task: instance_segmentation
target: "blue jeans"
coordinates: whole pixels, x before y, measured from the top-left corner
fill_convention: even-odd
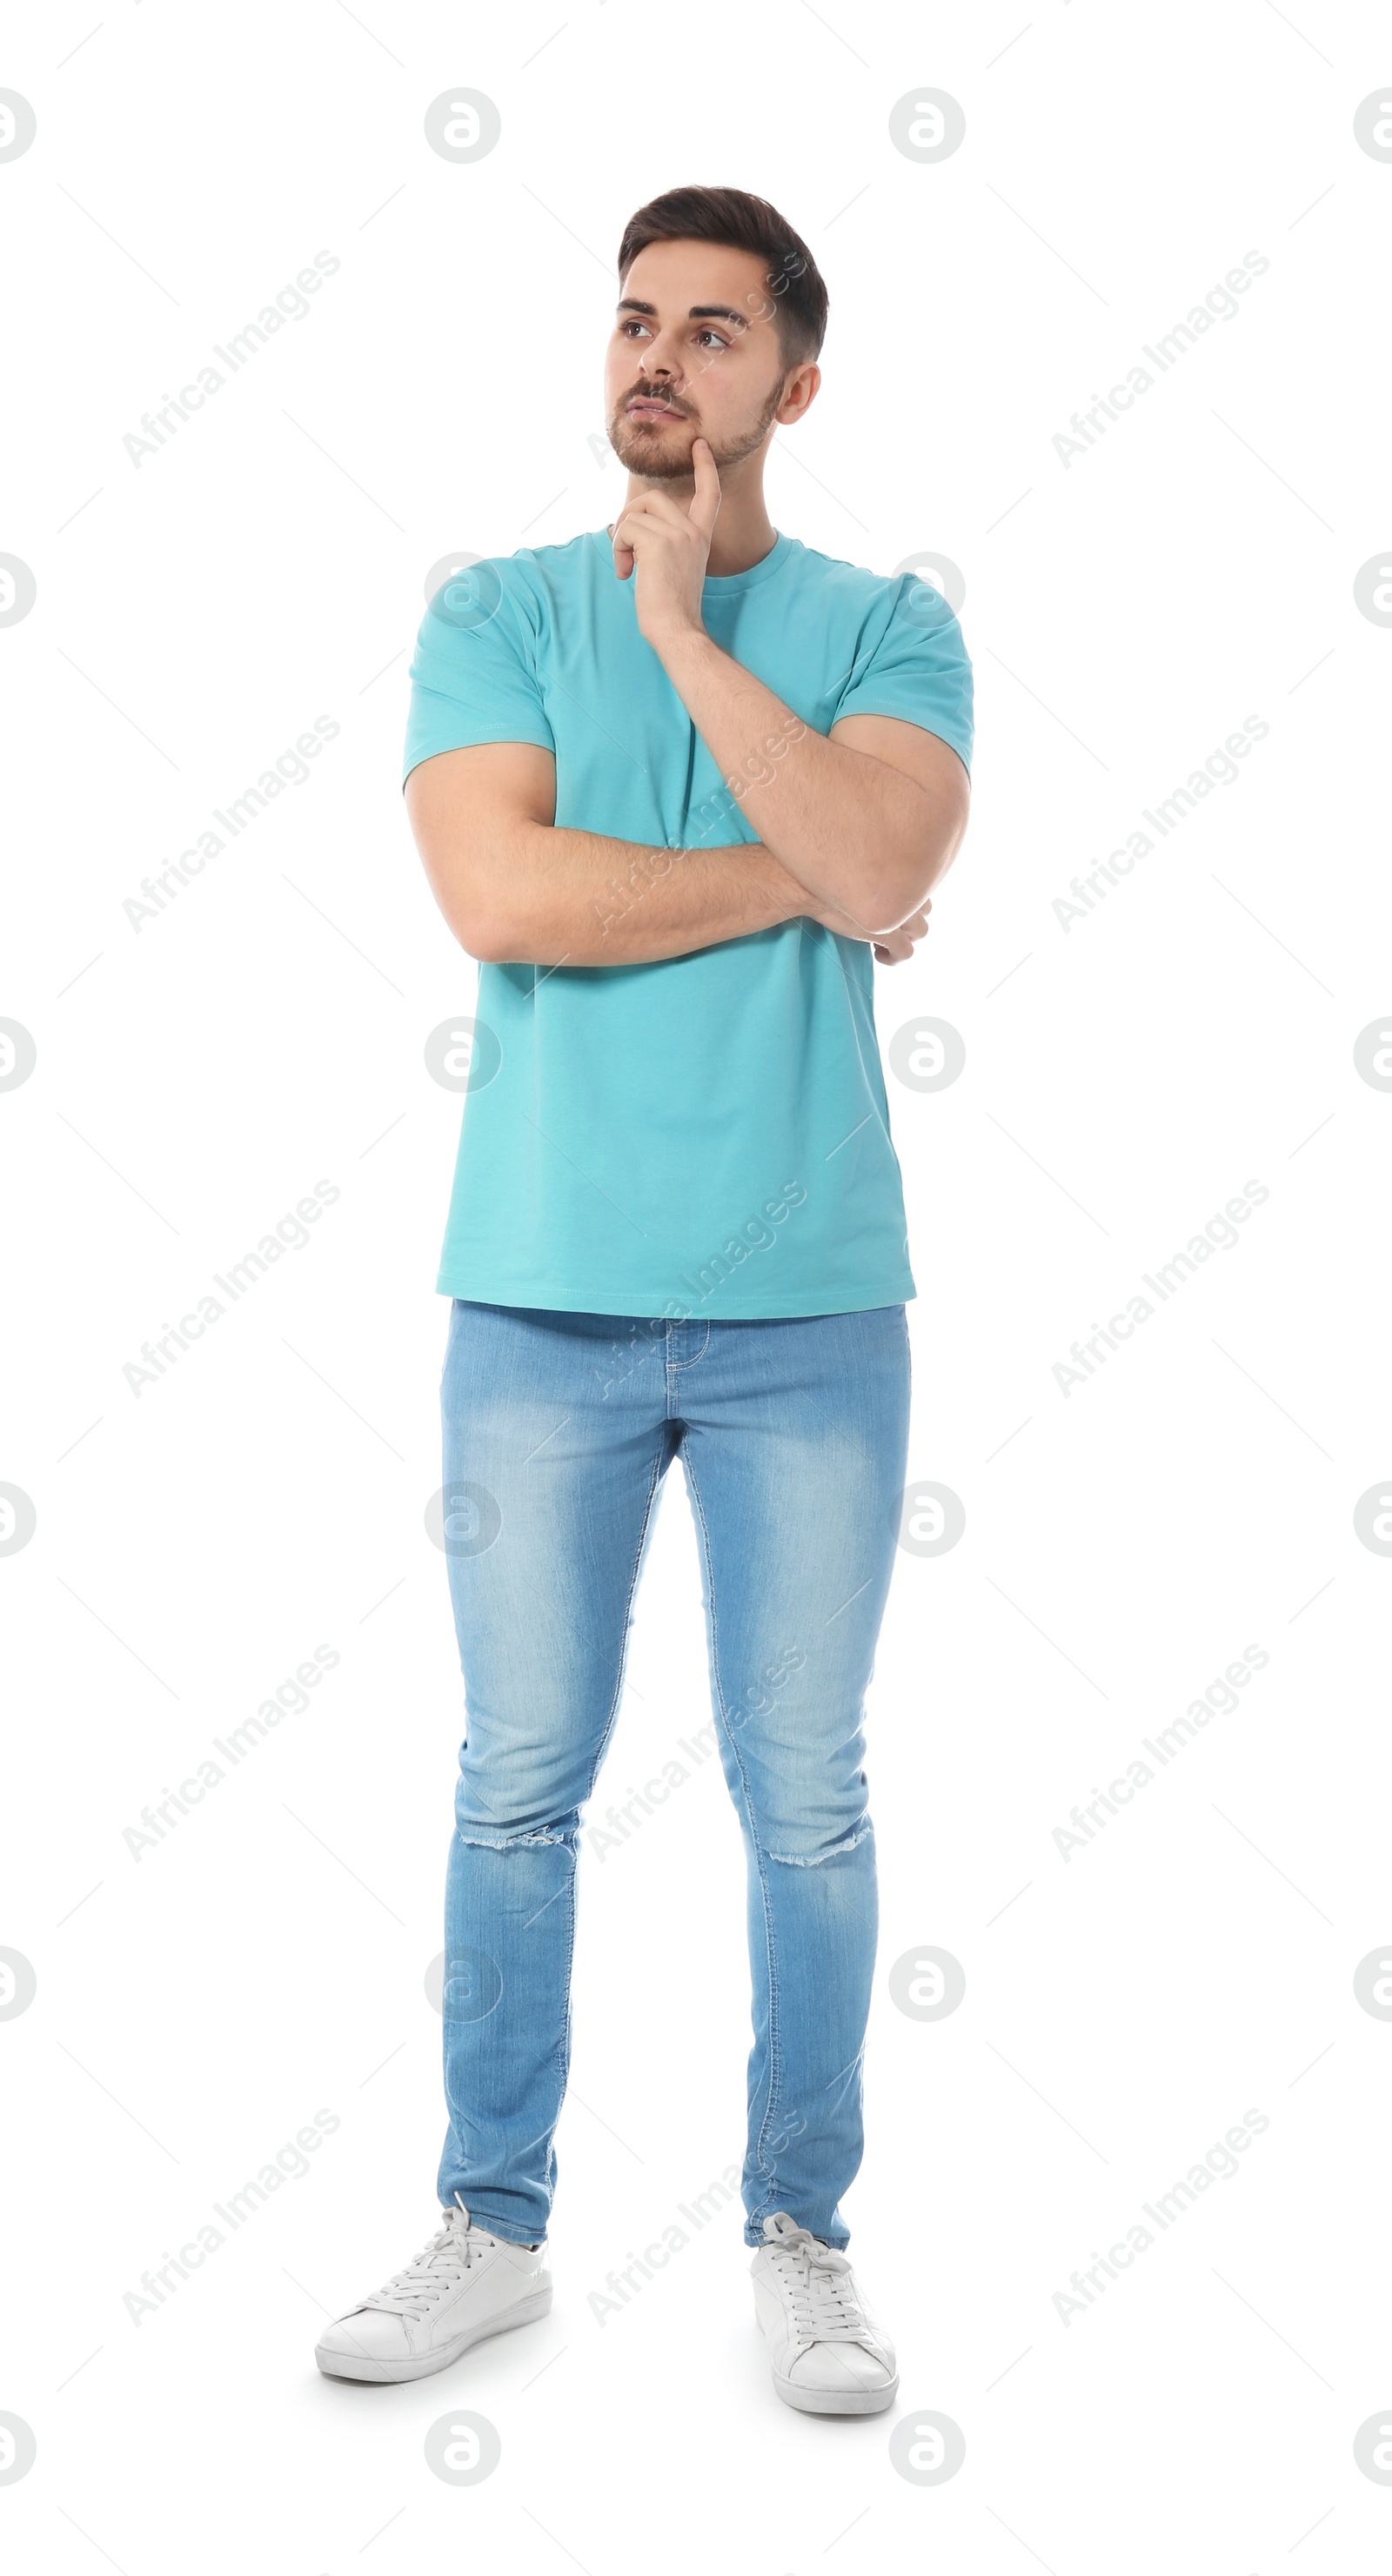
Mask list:
[[[910,1369],[904,1306],[801,1319],[654,1321],[453,1301],[443,1379],[445,1547],[468,1706],[446,1887],[445,2088],[450,2122],[437,2182],[442,2206],[459,2196],[480,2225],[516,2243],[544,2238],[557,2179],[553,2136],[567,2081],[577,1850],[582,1818],[619,1709],[630,1621],[659,1489],[671,1458],[680,1451],[698,1529],[716,1734],[746,1847],[753,2029],[743,2187],[747,2243],[762,2243],[763,2219],[778,2209],[838,2247],[849,2241],[838,2203],[862,2160],[861,2067],[877,1933],[876,1875],[863,1760],[863,1701],[892,1571],[905,1476]]]

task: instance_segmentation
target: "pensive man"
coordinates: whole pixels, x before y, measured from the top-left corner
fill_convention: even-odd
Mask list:
[[[857,2289],[840,2202],[862,2159],[862,2064],[878,1919],[861,1720],[899,1532],[911,1383],[905,1301],[915,1294],[874,1022],[871,963],[907,960],[967,824],[971,673],[957,621],[934,587],[835,561],[772,526],[762,480],[775,429],[794,430],[817,396],[828,296],[808,248],[767,202],[734,189],[689,186],[642,207],[625,228],[605,381],[607,432],[630,480],[613,527],[471,565],[433,598],[418,635],[405,759],[407,812],[442,914],[481,970],[460,1154],[437,1286],[452,1299],[443,1377],[445,1545],[468,1707],[446,1884],[442,2223],[416,2260],[326,2332],[316,2357],[328,2375],[401,2382],[445,2367],[477,2340],[546,2313],[555,2129],[567,2081],[578,1834],[620,1703],[632,1609],[665,1472],[679,1455],[695,1514],[720,1757],[746,1845],[753,2032],[742,2192],[757,2308],[780,2398],[806,2412],[875,2413],[895,2399],[894,2350]]]

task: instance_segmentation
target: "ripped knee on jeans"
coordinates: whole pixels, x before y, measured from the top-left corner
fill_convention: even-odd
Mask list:
[[[770,1860],[787,1866],[808,1868],[820,1866],[829,1860],[851,1851],[862,1841],[872,1834],[873,1828],[869,1814],[864,1814],[841,1840],[803,1852],[788,1852],[769,1849],[766,1855]]]
[[[500,1831],[456,1824],[456,1836],[459,1841],[469,1846],[503,1852],[541,1846],[562,1846],[574,1850],[575,1830],[562,1826]]]

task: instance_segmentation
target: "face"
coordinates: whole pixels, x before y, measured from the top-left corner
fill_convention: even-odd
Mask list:
[[[801,418],[820,384],[820,370],[810,361],[786,367],[776,327],[778,304],[763,260],[755,253],[692,240],[655,242],[636,256],[625,277],[606,361],[605,396],[608,438],[630,473],[660,482],[692,477],[691,448],[697,435],[709,440],[717,466],[726,469],[765,445],[775,425]]]

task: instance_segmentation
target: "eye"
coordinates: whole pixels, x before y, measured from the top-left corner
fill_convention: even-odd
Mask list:
[[[620,336],[627,338],[638,332],[643,331],[647,326],[637,317],[630,317],[620,325]]]
[[[729,345],[723,336],[709,326],[697,333],[698,342],[713,346],[718,349],[724,349]]]

